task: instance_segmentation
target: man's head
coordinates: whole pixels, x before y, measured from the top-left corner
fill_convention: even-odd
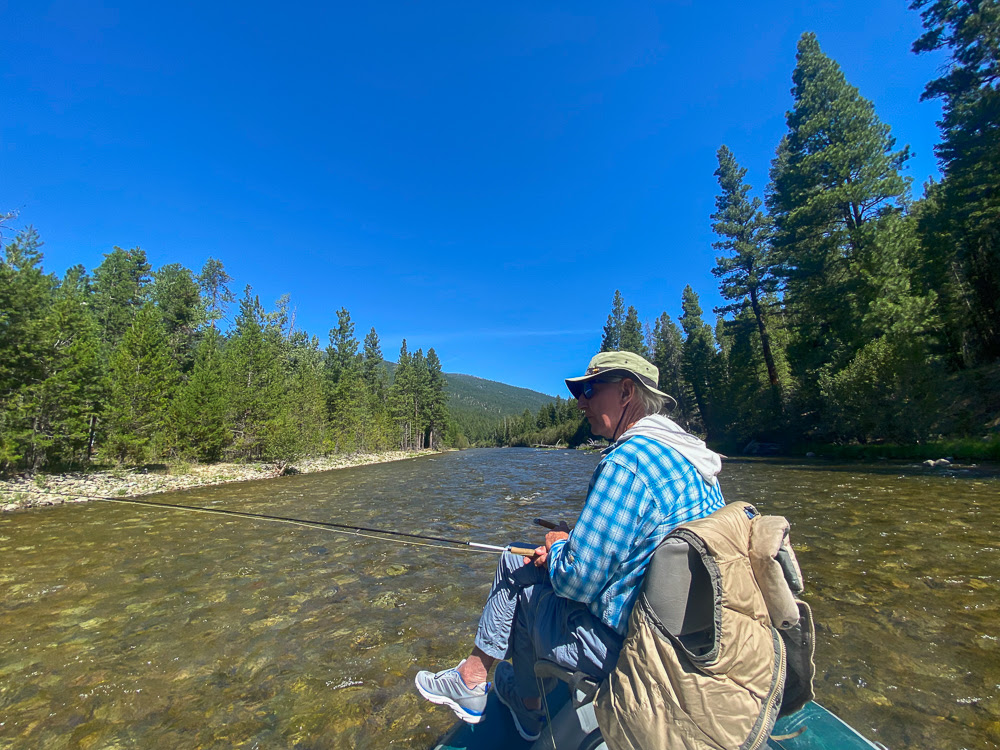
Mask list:
[[[645,416],[660,412],[668,403],[671,409],[677,403],[672,397],[658,389],[658,369],[640,356],[630,352],[615,351],[599,353],[592,358],[584,376],[566,379],[567,386],[590,423],[595,434],[614,440],[630,426]]]

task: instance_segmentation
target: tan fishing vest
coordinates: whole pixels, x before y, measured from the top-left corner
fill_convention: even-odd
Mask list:
[[[708,517],[678,527],[660,544],[648,568],[641,593],[631,615],[628,634],[615,670],[599,688],[594,709],[609,750],[707,750],[750,750],[763,747],[779,713],[791,713],[812,699],[813,631],[809,607],[794,597],[801,591],[801,576],[788,540],[788,524],[782,517],[762,516],[748,503],[731,503]]]

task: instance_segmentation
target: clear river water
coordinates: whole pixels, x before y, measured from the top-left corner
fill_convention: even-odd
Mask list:
[[[445,550],[240,518],[97,502],[4,514],[0,519],[0,749],[223,748],[429,748],[454,720],[450,710],[423,702],[411,685],[417,669],[450,667],[466,654],[497,558],[490,554]],[[731,460],[723,472],[726,499],[753,501],[762,512],[787,515],[817,622],[817,699],[866,735],[893,748],[997,748],[1000,736],[1000,470],[978,467],[943,470],[902,463],[838,464],[823,461]],[[468,451],[393,463],[159,495],[157,501],[299,517],[501,544],[540,539],[533,517],[574,520],[599,457],[582,451],[497,449]]]

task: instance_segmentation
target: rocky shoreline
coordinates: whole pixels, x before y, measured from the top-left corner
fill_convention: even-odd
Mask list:
[[[38,507],[87,502],[98,497],[134,497],[220,484],[273,478],[287,474],[312,473],[377,463],[383,463],[430,455],[436,451],[424,450],[342,455],[304,459],[291,465],[283,463],[259,463],[179,464],[152,471],[145,468],[119,469],[58,474],[37,474],[33,476],[18,476],[0,481],[0,511],[8,512]]]

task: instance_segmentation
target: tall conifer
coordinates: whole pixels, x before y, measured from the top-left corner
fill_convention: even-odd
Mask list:
[[[638,312],[634,306],[629,306],[626,316],[621,326],[618,346],[619,350],[631,352],[647,358],[650,356],[645,343],[643,329],[638,317]]]
[[[952,338],[957,339],[961,363],[968,365],[1000,358],[1000,4],[984,0],[915,0],[909,7],[920,10],[926,32],[912,45],[916,54],[947,48],[951,58],[942,75],[928,83],[921,99],[942,98],[945,107],[941,122],[942,142],[935,148],[945,179],[930,189],[931,199],[922,214],[921,229],[931,257],[927,276],[930,283],[944,295],[950,319]]]
[[[232,436],[232,451],[237,458],[260,459],[267,455],[276,420],[280,413],[280,395],[284,384],[281,333],[269,319],[258,299],[247,285],[234,328],[225,350],[225,369],[227,385],[227,420]]]
[[[144,251],[137,247],[128,251],[116,246],[112,252],[105,255],[103,261],[94,271],[94,308],[101,335],[108,356],[130,327],[138,312],[146,300],[146,288],[150,279],[151,268]]]
[[[600,352],[621,350],[622,331],[625,321],[625,312],[624,301],[620,291],[616,289],[613,297],[612,310],[604,327]]]
[[[776,228],[774,246],[785,282],[785,305],[797,339],[790,357],[808,402],[813,398],[819,370],[843,366],[863,342],[858,340],[854,321],[863,314],[876,292],[864,270],[870,267],[880,220],[901,210],[908,195],[908,181],[899,173],[909,156],[908,146],[897,151],[889,128],[876,116],[873,105],[848,84],[838,64],[822,53],[814,33],[806,33],[800,38],[793,79],[793,108],[787,113],[788,132],[773,163],[768,203]]]
[[[171,403],[178,380],[177,368],[172,358],[159,314],[150,302],[141,307],[116,348],[110,362],[111,389],[106,418],[106,448],[110,455],[121,461],[127,460],[142,462],[158,458],[166,447]]]
[[[685,379],[690,385],[706,432],[711,436],[714,430],[714,413],[712,408],[711,393],[716,357],[711,327],[704,322],[698,296],[689,284],[683,291],[681,324],[686,336],[683,349],[683,370]]]
[[[779,382],[763,300],[776,292],[778,285],[770,252],[770,220],[761,209],[762,201],[758,197],[749,198],[750,187],[745,181],[746,169],[740,166],[731,152],[724,144],[717,153],[719,166],[715,173],[722,191],[716,198],[716,210],[712,215],[714,230],[722,239],[712,244],[718,250],[727,251],[731,254],[717,257],[712,273],[720,279],[720,292],[725,299],[732,300],[732,304],[716,308],[717,313],[738,313],[747,308],[752,312],[760,338],[763,357],[771,387],[778,388]]]
[[[208,462],[220,460],[230,440],[226,419],[226,388],[221,335],[213,326],[204,332],[197,347],[192,371],[186,382],[179,388],[173,407],[177,440],[177,449],[180,454]]]

